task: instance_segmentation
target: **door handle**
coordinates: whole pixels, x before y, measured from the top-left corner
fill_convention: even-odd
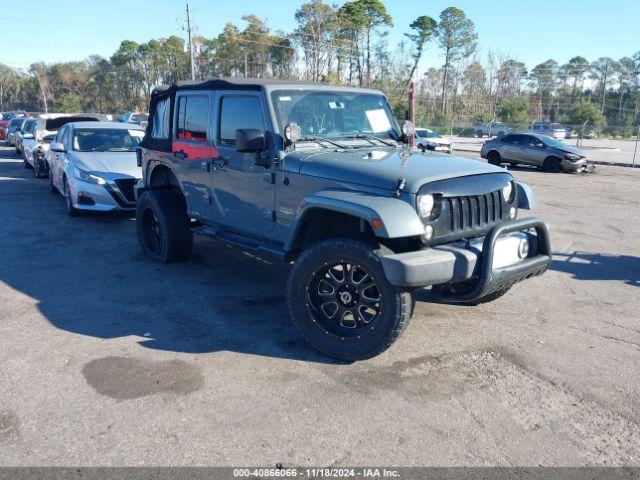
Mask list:
[[[188,154],[182,149],[179,151],[174,151],[173,154],[174,157],[183,160],[187,158],[188,158]]]

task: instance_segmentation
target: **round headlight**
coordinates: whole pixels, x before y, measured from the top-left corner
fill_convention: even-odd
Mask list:
[[[503,186],[502,193],[503,199],[508,202],[511,198],[513,191],[513,184],[514,183],[510,182],[504,187]]]
[[[435,203],[434,196],[427,194],[419,196],[418,201],[418,209],[421,216],[426,218],[430,216],[433,210]]]

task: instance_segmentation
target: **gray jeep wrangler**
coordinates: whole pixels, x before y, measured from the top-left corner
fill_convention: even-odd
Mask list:
[[[440,301],[474,304],[495,300],[515,283],[546,271],[551,260],[547,225],[535,218],[517,219],[518,208],[531,208],[535,200],[528,186],[516,182],[506,170],[475,160],[413,149],[406,144],[413,135],[410,123],[399,126],[383,93],[374,90],[282,81],[247,79],[221,79],[198,83],[180,83],[153,91],[146,134],[137,155],[144,177],[136,186],[138,239],[147,256],[162,262],[186,260],[192,251],[193,233],[203,234],[293,264],[286,290],[290,314],[308,342],[325,355],[348,361],[373,357],[388,348],[406,327],[414,309],[415,290],[431,286],[431,294]]]

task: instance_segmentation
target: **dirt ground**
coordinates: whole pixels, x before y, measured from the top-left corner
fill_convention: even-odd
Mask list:
[[[548,274],[517,285],[503,299],[474,308],[428,303],[428,292],[420,293],[415,316],[404,335],[389,351],[369,361],[342,365],[311,352],[291,323],[283,297],[287,265],[274,265],[202,237],[196,239],[193,258],[185,264],[161,265],[146,260],[137,244],[133,218],[109,215],[67,218],[61,196],[50,193],[47,180],[36,180],[10,150],[1,148],[0,159],[0,465],[186,465],[339,466],[640,465],[640,170],[601,166],[594,175],[547,174],[531,170],[512,170],[515,177],[533,186],[541,203],[535,214],[549,221],[555,260]]]

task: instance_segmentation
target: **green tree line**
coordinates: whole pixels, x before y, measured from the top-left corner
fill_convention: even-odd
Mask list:
[[[241,26],[229,22],[213,39],[195,35],[193,42],[197,80],[224,76],[275,77],[379,88],[387,94],[399,118],[405,118],[408,109],[407,86],[412,79],[416,82],[416,117],[419,124],[445,124],[497,120],[523,125],[534,119],[549,120],[580,125],[586,122],[592,129],[613,124],[623,134],[630,134],[640,123],[640,52],[617,60],[607,57],[590,60],[577,54],[564,65],[550,59],[530,69],[516,58],[490,51],[482,56],[478,51],[478,36],[473,21],[460,8],[450,7],[437,14],[419,15],[410,25],[396,25],[382,0],[353,0],[338,6],[319,0],[312,0],[301,5],[293,16],[292,31],[273,31],[265,20],[253,14],[244,15]],[[19,108],[35,111],[95,112],[114,113],[131,110],[146,110],[153,86],[190,78],[189,50],[181,37],[171,36],[142,43],[124,40],[110,58],[92,56],[82,61],[55,63],[36,62],[24,71],[0,64],[0,111]],[[391,28],[404,29],[404,39],[397,45],[389,45],[387,35]],[[421,61],[427,57],[441,60],[441,67],[420,70]]]

